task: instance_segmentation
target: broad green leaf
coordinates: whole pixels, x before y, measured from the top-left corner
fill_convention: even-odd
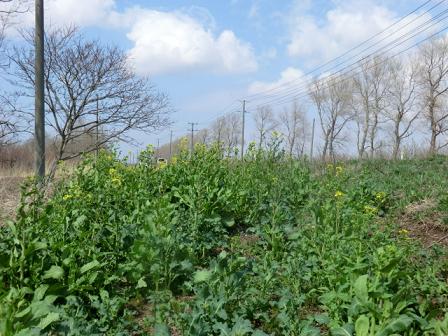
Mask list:
[[[356,336],[368,336],[369,330],[369,318],[365,315],[360,315],[356,321],[355,326],[355,328]]]
[[[347,324],[345,325],[337,328],[331,329],[331,335],[334,336],[353,336],[354,330],[353,326],[351,324]]]
[[[45,285],[47,284],[43,285],[42,285],[37,288],[34,293],[33,301],[41,301],[44,297],[46,292],[49,287],[49,285]]]
[[[354,284],[354,291],[356,296],[360,301],[364,303],[368,301],[368,289],[367,285],[368,275],[363,275],[359,277],[358,277]]]
[[[141,277],[138,281],[136,288],[137,289],[142,288],[146,288],[147,286],[147,285],[146,281],[142,278]]]
[[[205,282],[209,280],[210,280],[211,276],[212,276],[212,272],[208,270],[200,270],[196,272],[195,271],[194,278],[195,279],[193,279],[195,283]]]
[[[90,262],[81,267],[80,270],[81,274],[85,273],[99,266],[101,264],[96,260],[94,260]]]
[[[47,271],[46,271],[43,277],[43,279],[57,279],[55,280],[61,279],[64,275],[64,269],[59,266],[54,265]]]
[[[391,335],[395,333],[401,333],[407,330],[414,320],[414,319],[406,315],[400,315],[398,318],[391,322],[376,335],[379,336],[387,336]]]
[[[60,317],[59,313],[51,312],[44,318],[40,320],[38,327],[42,329],[42,330],[49,326],[50,324],[59,320],[60,318]]]

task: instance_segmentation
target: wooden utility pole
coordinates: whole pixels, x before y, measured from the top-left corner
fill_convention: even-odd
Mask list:
[[[247,113],[246,110],[246,100],[243,100],[242,103],[242,124],[241,143],[241,158],[243,161],[244,157],[244,152],[245,134],[245,114]]]
[[[99,100],[97,95],[96,106],[96,155],[98,158],[99,152]]]
[[[34,136],[35,140],[35,174],[38,180],[42,181],[45,175],[45,126],[44,103],[44,0],[35,0],[35,132]]]
[[[173,132],[174,131],[170,130],[170,136],[169,151],[169,160],[171,160],[172,156],[172,144],[173,136]]]
[[[315,127],[315,118],[313,118],[312,129],[311,141],[310,154],[310,160],[312,160],[313,156],[314,139]]]
[[[193,154],[194,148],[194,133],[196,130],[195,131],[194,126],[198,124],[199,123],[195,123],[191,122],[189,123],[191,126],[191,132],[190,149],[190,156],[194,155]]]

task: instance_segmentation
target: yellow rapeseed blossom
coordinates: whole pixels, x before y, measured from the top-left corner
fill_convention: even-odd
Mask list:
[[[336,191],[334,196],[337,198],[344,196],[344,193],[340,191]]]
[[[176,156],[173,156],[170,161],[170,163],[174,165],[175,164],[177,163],[178,159]]]
[[[63,197],[64,202],[65,201],[71,199],[73,196],[69,194],[65,194]]]
[[[408,235],[409,233],[409,231],[405,229],[402,229],[398,231],[398,233],[404,235]]]
[[[384,192],[377,192],[375,196],[376,200],[380,201],[380,202],[384,201],[386,197],[386,193]]]
[[[343,173],[343,167],[341,166],[336,166],[336,176],[337,176]]]
[[[110,180],[114,186],[119,187],[117,186],[121,186],[122,182],[121,180],[121,176],[120,176],[115,168],[110,168],[109,171]]]
[[[374,215],[378,213],[378,208],[377,208],[373,206],[367,205],[364,206],[364,211],[366,214],[370,214]]]

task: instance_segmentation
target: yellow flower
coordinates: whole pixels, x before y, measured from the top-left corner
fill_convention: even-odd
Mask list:
[[[368,205],[365,205],[364,208],[364,210],[366,214],[370,214],[374,215],[378,213],[378,208]]]
[[[63,200],[65,201],[71,199],[73,196],[69,194],[67,194],[63,196]]]
[[[399,234],[408,235],[409,233],[409,231],[405,229],[402,229],[398,231]]]
[[[171,164],[176,164],[178,160],[179,159],[175,156],[173,156],[170,161]]]
[[[341,166],[336,166],[336,176],[340,175],[343,171],[343,167]]]
[[[337,198],[344,196],[344,193],[340,191],[336,191],[335,195],[333,195]]]
[[[377,194],[376,192],[375,198],[379,201],[383,201],[386,197],[386,193],[384,192],[378,192]]]

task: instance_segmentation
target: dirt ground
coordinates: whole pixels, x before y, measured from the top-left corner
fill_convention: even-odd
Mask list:
[[[406,230],[411,238],[419,239],[425,246],[429,247],[438,244],[448,247],[448,227],[443,222],[443,216],[437,209],[437,202],[432,199],[426,199],[419,202],[409,204],[405,209],[399,219],[400,225],[402,229]]]
[[[20,199],[20,186],[25,178],[20,176],[0,176],[0,226],[5,224],[6,220],[14,217],[15,211]]]

